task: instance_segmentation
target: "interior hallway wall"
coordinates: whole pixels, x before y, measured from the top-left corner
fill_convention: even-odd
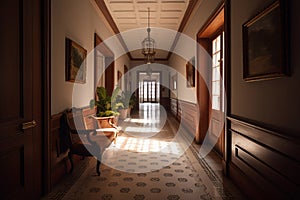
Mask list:
[[[197,2],[195,10],[191,14],[191,16],[186,25],[182,33],[189,38],[194,41],[194,46],[184,47],[185,40],[182,37],[175,48],[179,51],[192,51],[191,56],[196,56],[197,34],[201,27],[205,24],[207,20],[213,12],[218,6],[222,0],[202,0]],[[178,99],[181,100],[193,103],[196,103],[197,99],[196,96],[196,92],[197,88],[195,87],[188,88],[186,82],[182,79],[178,79],[178,87],[177,89]],[[173,54],[172,55],[169,61],[169,65],[176,69],[178,73],[182,74],[182,76],[186,77],[186,63],[192,58],[188,56],[188,60],[187,60],[179,55]],[[195,82],[197,82],[197,78],[195,74]],[[183,47],[188,49],[179,50]],[[171,74],[171,78],[172,76],[175,74]]]
[[[300,51],[299,47],[300,41],[299,37],[300,31],[300,27],[296,25],[300,23],[300,13],[299,15],[300,3],[298,0],[290,0],[290,10],[289,14],[290,20],[290,57],[291,76],[282,78],[253,82],[245,82],[243,79],[243,64],[242,25],[261,10],[274,1],[268,0],[263,1],[259,0],[255,0],[249,1],[231,0],[231,85],[231,114],[265,124],[285,133],[294,135],[297,134],[299,138],[300,128],[299,124],[300,98],[299,88],[300,82],[300,62],[298,56]],[[284,30],[283,31],[288,32],[288,30]]]
[[[291,46],[286,49],[273,49],[276,51],[284,51],[289,50],[290,54],[288,58],[290,62],[291,76],[267,80],[261,80],[253,82],[246,82],[243,78],[243,24],[255,16],[274,1],[270,0],[261,1],[257,0],[250,1],[244,0],[231,0],[231,4],[230,9],[231,13],[230,20],[231,27],[230,44],[231,77],[230,84],[231,90],[230,105],[228,124],[230,128],[227,132],[230,143],[229,170],[230,177],[237,186],[251,199],[291,199],[299,197],[299,188],[297,184],[299,177],[299,137],[300,129],[299,124],[300,96],[299,91],[300,79],[299,42],[300,27],[296,25],[300,23],[300,13],[299,15],[300,3],[298,0],[280,1],[283,2],[288,2],[289,16],[288,24],[289,28],[283,30],[288,36],[288,42]]]
[[[114,78],[115,87],[117,86],[118,82],[118,73],[116,72],[120,71],[122,74],[123,77],[124,75],[124,65],[126,65],[129,69],[130,60],[129,60],[127,55],[125,54],[120,57],[116,59],[115,60],[115,70],[116,68],[115,75],[115,80]],[[125,85],[124,78],[121,79],[122,90],[125,91],[126,89],[124,83]]]
[[[88,105],[90,100],[94,97],[94,60],[93,56],[94,40],[94,33],[96,33],[104,40],[114,35],[111,28],[101,12],[93,0],[52,0],[51,15],[51,62],[51,114],[53,115],[73,106],[78,107],[83,107]],[[87,61],[86,80],[86,84],[76,84],[76,86],[81,95],[76,98],[76,102],[72,103],[72,95],[74,83],[65,81],[65,38],[67,37],[71,39],[87,50],[88,57]],[[123,66],[129,62],[127,56],[125,55],[117,60],[115,64],[115,73],[118,70],[123,70]],[[114,50],[123,48],[117,45],[114,45]]]

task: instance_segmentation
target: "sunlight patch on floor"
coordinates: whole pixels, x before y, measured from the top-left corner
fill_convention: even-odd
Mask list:
[[[139,133],[147,132],[146,133],[152,132],[157,133],[161,131],[161,129],[156,127],[127,127],[123,130],[126,132]]]
[[[116,148],[120,150],[124,150],[136,152],[160,152],[164,153],[177,154],[181,153],[181,148],[179,144],[174,142],[168,142],[161,140],[143,138],[125,137],[118,137],[117,142],[112,148]]]
[[[123,121],[125,122],[132,123],[144,124],[148,124],[159,123],[160,121],[159,119],[147,118],[146,119],[142,118],[127,118]]]

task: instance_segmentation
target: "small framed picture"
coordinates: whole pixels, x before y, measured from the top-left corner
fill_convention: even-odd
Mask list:
[[[194,64],[195,66],[194,62],[195,64],[194,58],[192,59],[188,62],[187,61],[186,68],[186,77],[187,87],[195,87],[195,71]]]
[[[177,74],[174,74],[171,78],[171,89],[173,90],[177,90]]]
[[[66,38],[66,59],[65,76],[65,80],[68,81],[78,83],[86,83],[86,61],[87,51],[82,47],[78,44],[68,38]]]

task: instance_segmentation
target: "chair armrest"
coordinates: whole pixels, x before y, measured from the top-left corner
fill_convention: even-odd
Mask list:
[[[70,131],[72,134],[85,135],[89,135],[92,131],[94,136],[95,135],[97,134],[97,131],[93,129],[82,130],[70,129]]]
[[[121,131],[121,128],[116,125],[112,122],[112,119],[109,119],[108,121],[110,125],[118,131]]]
[[[107,128],[106,130],[98,129],[79,130],[75,130],[75,129],[70,130],[72,134],[85,135],[87,139],[88,142],[95,145],[95,143],[98,143],[100,139],[101,140],[108,140],[107,136],[102,134],[98,134],[98,131],[102,132],[109,131],[109,132],[113,130],[110,130],[115,128]],[[91,135],[96,137],[97,139],[97,141],[91,139]]]

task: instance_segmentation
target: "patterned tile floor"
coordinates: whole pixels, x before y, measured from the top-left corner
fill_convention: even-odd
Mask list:
[[[170,200],[181,199],[213,199],[216,195],[208,191],[207,187],[203,182],[201,177],[192,166],[190,162],[185,155],[178,160],[170,165],[165,167],[162,169],[146,173],[128,173],[117,170],[104,165],[101,166],[102,173],[100,177],[93,177],[94,171],[94,167],[84,173],[78,183],[76,183],[63,199],[104,199],[102,200],[111,199],[134,199],[138,200],[147,199],[166,199]],[[94,166],[94,162],[92,162],[92,166]]]
[[[101,199],[105,200],[116,199],[120,200],[127,199],[141,200],[144,199],[165,199],[169,200],[186,199],[244,199],[237,189],[233,186],[229,180],[222,176],[221,169],[220,160],[213,151],[204,159],[199,157],[198,153],[200,146],[193,143],[186,150],[183,140],[174,140],[175,133],[178,129],[178,122],[171,116],[161,125],[158,119],[158,124],[154,125],[150,123],[146,119],[146,127],[156,131],[155,127],[160,126],[160,131],[147,137],[137,137],[136,132],[130,132],[130,122],[125,120],[122,124],[125,131],[118,139],[116,145],[112,145],[104,152],[101,168],[101,177],[95,176],[95,159],[87,159],[72,175],[52,192],[44,199]],[[155,107],[154,117],[159,119],[157,113],[158,109]],[[190,143],[188,138],[185,142]],[[145,123],[141,125],[145,128]],[[75,177],[74,178],[74,174],[79,174]],[[148,133],[150,129],[146,129]]]

